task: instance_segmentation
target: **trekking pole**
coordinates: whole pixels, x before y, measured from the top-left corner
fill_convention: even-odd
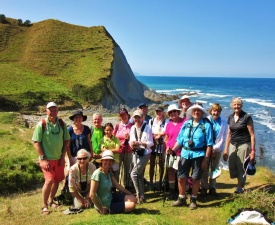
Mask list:
[[[168,179],[168,168],[169,164],[170,154],[166,154],[165,161],[165,178],[163,184],[163,190],[164,194],[163,197],[163,208],[165,203],[166,197],[166,186]]]
[[[155,165],[155,172],[154,170],[155,176],[154,189],[154,194],[156,190],[156,184],[157,170],[157,162],[158,164],[157,160],[158,154],[156,151]]]

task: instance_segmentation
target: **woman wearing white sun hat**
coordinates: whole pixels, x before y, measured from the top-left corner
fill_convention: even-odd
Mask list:
[[[170,119],[170,120],[167,125],[165,131],[165,136],[164,141],[166,144],[166,160],[165,164],[168,171],[169,190],[169,194],[166,200],[175,200],[177,196],[176,197],[175,188],[175,173],[178,169],[178,163],[180,159],[180,156],[181,148],[178,148],[175,153],[175,155],[171,155],[169,154],[171,149],[172,149],[176,142],[177,137],[183,124],[186,120],[186,118],[182,119],[184,118],[179,117],[181,111],[176,104],[172,104],[168,106],[167,113]]]
[[[131,212],[135,207],[137,200],[133,194],[127,190],[117,182],[112,172],[111,171],[114,160],[115,161],[113,153],[111,150],[105,150],[102,155],[101,159],[95,160],[99,163],[101,163],[100,167],[94,172],[91,178],[90,197],[92,200],[97,211],[102,214],[110,214],[127,212]],[[120,192],[111,193],[112,186],[116,187]]]
[[[179,196],[177,201],[173,203],[173,206],[182,206],[186,205],[186,184],[191,168],[192,170],[192,177],[193,181],[192,186],[192,196],[191,196],[189,208],[193,209],[197,208],[196,200],[199,189],[200,184],[200,180],[202,176],[203,170],[207,169],[208,164],[210,155],[212,150],[213,142],[213,132],[211,124],[205,119],[208,114],[206,110],[201,106],[196,104],[187,109],[187,118],[191,118],[187,121],[186,121],[182,127],[172,151],[176,151],[178,148],[182,147],[181,156],[180,161],[178,167],[178,174]]]

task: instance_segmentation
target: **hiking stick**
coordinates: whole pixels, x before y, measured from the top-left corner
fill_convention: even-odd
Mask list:
[[[168,168],[169,164],[170,154],[166,154],[165,161],[165,179],[163,183],[163,190],[164,194],[163,199],[163,208],[165,203],[166,197],[166,184],[168,180]]]

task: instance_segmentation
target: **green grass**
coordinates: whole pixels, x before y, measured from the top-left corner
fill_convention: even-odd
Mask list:
[[[105,86],[104,79],[111,75],[111,68],[113,60],[113,49],[116,44],[112,38],[103,26],[93,27],[86,27],[78,26],[51,19],[36,23],[29,27],[18,27],[13,19],[7,19],[14,23],[8,24],[0,24],[0,76],[1,80],[0,87],[0,97],[1,101],[0,108],[5,109],[34,109],[39,105],[43,105],[50,100],[54,100],[63,105],[67,104],[77,106],[84,103],[98,103],[103,99],[105,91]]]
[[[185,207],[176,208],[171,206],[171,201],[163,201],[164,194],[161,192],[146,191],[147,204],[138,205],[134,211],[130,214],[109,215],[105,216],[99,215],[95,209],[89,209],[78,215],[65,215],[61,212],[69,206],[63,206],[58,210],[53,210],[49,216],[41,217],[40,212],[42,203],[41,194],[41,188],[43,181],[43,176],[37,164],[37,155],[31,141],[33,130],[21,125],[22,121],[19,113],[6,113],[0,112],[0,176],[0,225],[15,224],[19,225],[32,224],[73,224],[77,225],[92,224],[162,224],[186,224],[195,225],[199,224],[210,225],[226,224],[226,221],[241,208],[255,208],[267,212],[270,219],[275,220],[275,200],[274,196],[275,190],[275,175],[267,168],[261,167],[257,167],[257,173],[253,176],[247,178],[247,193],[242,195],[236,195],[232,194],[236,187],[236,180],[229,179],[229,175],[228,171],[223,171],[217,182],[217,191],[219,194],[219,198],[215,198],[210,196],[198,199],[198,209],[192,211]],[[145,175],[148,180],[148,172]]]

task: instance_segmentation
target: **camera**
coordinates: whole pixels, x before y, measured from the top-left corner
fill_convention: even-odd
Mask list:
[[[194,144],[192,140],[188,140],[188,145],[190,148],[194,146]]]

